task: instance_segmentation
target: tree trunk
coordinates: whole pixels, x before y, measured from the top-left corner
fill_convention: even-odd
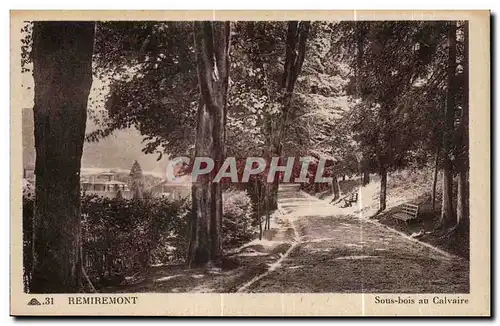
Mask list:
[[[257,208],[257,213],[259,225],[259,240],[262,240],[263,230],[262,225],[262,221],[260,213],[260,202],[259,205]]]
[[[34,109],[36,161],[35,165],[36,183],[36,198],[33,223],[33,263],[31,293],[73,293],[81,290],[82,256],[81,251],[80,178],[81,159],[85,134],[87,101],[92,82],[92,58],[95,26],[93,22],[35,22],[33,29],[33,49]]]
[[[443,150],[444,154],[443,159],[443,192],[441,216],[440,215],[439,226],[442,227],[452,223],[454,219],[453,208],[452,190],[453,182],[453,176],[451,156],[452,156],[452,144],[454,124],[454,109],[455,105],[454,96],[454,85],[456,65],[456,22],[449,23],[448,40],[449,53],[448,56],[447,88],[446,97],[445,120],[445,124],[443,130]]]
[[[340,190],[338,181],[337,176],[338,175],[334,175],[332,184],[333,192],[334,196],[333,201],[338,200],[336,199],[340,198]]]
[[[437,180],[439,168],[439,162],[440,150],[440,146],[438,146],[436,152],[435,163],[433,180],[432,191],[431,199],[432,201],[432,211],[436,210],[435,209],[436,196]]]
[[[368,159],[365,155],[362,155],[360,164],[361,166],[361,175],[362,173],[361,184],[363,186],[365,186],[370,183],[370,163]]]
[[[460,171],[458,175],[458,180],[457,203],[457,224],[461,223],[468,215],[466,211],[467,203],[467,176],[466,171]]]
[[[258,179],[255,179],[254,184],[254,190],[257,197],[257,198],[256,208],[257,220],[259,224],[259,240],[262,240],[263,231],[261,213],[261,197],[262,189],[261,185],[258,181]]]
[[[363,172],[362,179],[362,185],[364,186],[370,183],[370,175],[368,170],[364,170]]]
[[[279,181],[277,177],[273,182],[268,189],[268,197],[267,195],[268,201],[268,208],[271,210],[276,210],[277,208],[277,201],[279,186]]]
[[[380,171],[381,180],[380,197],[379,212],[385,211],[386,207],[386,203],[387,183],[387,169],[383,166]]]
[[[291,107],[292,97],[296,81],[300,73],[305,58],[306,46],[308,36],[310,27],[310,21],[304,21],[300,22],[294,21],[288,21],[284,70],[281,87],[284,93],[282,100],[282,111],[277,122],[276,134],[271,136],[274,138],[272,142],[273,146],[272,153],[278,157],[282,156],[282,143],[286,133],[289,113]],[[273,210],[277,208],[277,196],[279,185],[279,179],[275,178],[271,192],[271,199],[270,206]]]
[[[195,153],[195,157],[211,157],[214,161],[214,169],[210,174],[200,175],[193,185],[192,194],[192,207],[191,236],[188,257],[188,263],[190,267],[200,267],[219,263],[221,255],[222,201],[222,190],[220,184],[212,182],[214,177],[224,161],[225,151],[225,132],[229,66],[230,22],[204,22],[195,22],[195,48],[197,63],[198,80],[201,96],[201,102],[198,109]]]
[[[467,210],[468,204],[468,197],[467,176],[469,168],[469,155],[468,144],[469,140],[468,133],[469,98],[469,66],[468,62],[469,58],[468,44],[469,38],[469,28],[467,20],[464,24],[464,57],[463,61],[465,85],[464,88],[464,100],[460,123],[458,133],[459,131],[460,150],[458,154],[459,159],[458,166],[459,169],[458,174],[457,208],[457,224],[459,224],[469,217],[469,214]]]
[[[320,192],[320,183],[315,183],[314,186],[314,194],[316,194]]]
[[[444,227],[449,224],[453,221],[453,209],[452,188],[453,180],[451,164],[449,159],[444,159],[443,168],[443,185],[442,204],[440,220],[440,226]]]
[[[269,187],[270,186],[266,186],[266,192],[265,209],[265,217],[266,215],[264,226],[264,230],[268,230],[269,229],[268,225],[269,215],[270,215],[269,208],[269,189],[268,191]]]

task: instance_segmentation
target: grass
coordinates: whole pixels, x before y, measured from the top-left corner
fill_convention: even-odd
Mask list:
[[[391,172],[388,176],[386,208],[383,212],[378,213],[380,196],[380,175],[372,174],[368,185],[359,188],[360,198],[357,204],[352,207],[344,208],[343,212],[365,218],[372,218],[377,220],[381,223],[408,235],[424,232],[418,239],[451,253],[469,259],[469,231],[467,226],[451,230],[434,230],[441,213],[442,187],[442,181],[441,174],[438,174],[436,193],[436,200],[434,210],[432,207],[431,192],[432,194],[433,168],[424,168]],[[405,223],[393,218],[392,215],[399,211],[404,203],[410,203],[419,205],[419,212],[418,219]],[[353,179],[339,182],[342,195],[350,192],[359,187],[359,179]],[[330,190],[316,195],[316,196],[329,202],[333,197]],[[453,197],[456,198],[456,192]]]
[[[202,268],[196,269],[190,269],[183,264],[175,264],[151,267],[134,275],[130,275],[119,285],[107,287],[99,291],[105,293],[139,293],[143,292],[156,293],[234,293],[243,285],[255,277],[264,273],[289,249],[295,239],[293,230],[282,217],[278,210],[272,217],[272,223],[273,229],[269,230],[263,240],[256,239],[236,249],[227,252],[223,259],[219,269]]]
[[[422,169],[420,170],[407,170],[392,173],[388,178],[387,201],[387,209],[374,217],[381,223],[409,235],[423,233],[418,240],[428,243],[441,249],[464,258],[469,259],[469,232],[468,227],[460,227],[459,229],[447,230],[441,230],[435,229],[441,213],[442,187],[441,188],[442,180],[440,174],[438,177],[435,206],[433,210],[431,195],[432,189],[433,173],[432,169]],[[419,213],[418,218],[407,223],[392,218],[393,214],[399,211],[403,203],[411,203],[419,205]],[[372,179],[372,183],[379,181]],[[378,195],[373,196],[378,199]],[[376,206],[378,203],[372,203]]]

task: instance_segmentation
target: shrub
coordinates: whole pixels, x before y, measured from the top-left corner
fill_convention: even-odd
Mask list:
[[[222,233],[222,246],[224,250],[232,249],[238,247],[246,242],[250,241],[255,235],[255,220],[252,202],[246,191],[230,190],[223,193],[223,210]],[[185,233],[184,239],[179,238],[178,248],[184,248],[183,254],[187,253],[190,233]],[[191,198],[187,198],[187,204],[186,215],[190,216]],[[186,218],[186,220],[190,220],[190,218]]]
[[[152,264],[164,263],[178,258],[175,252],[177,245],[183,244],[186,233],[187,223],[185,201],[173,201],[163,198],[155,198],[148,200],[122,199],[111,199],[92,195],[82,197],[82,250],[84,254],[84,265],[93,278],[110,278],[117,274],[121,274],[142,269]]]
[[[223,248],[228,249],[235,248],[252,239],[254,235],[254,232],[252,226],[252,220],[253,210],[251,200],[247,193],[244,191],[230,191],[223,194],[223,212],[224,212],[222,229],[223,237],[222,242]]]
[[[82,223],[82,243],[83,265],[88,275],[96,286],[108,284],[110,280],[121,280],[125,274],[141,270],[152,264],[161,264],[173,261],[184,261],[189,243],[189,222],[191,211],[191,199],[176,201],[165,198],[152,198],[145,200],[100,197],[96,195],[83,195],[81,201]],[[232,191],[224,193],[224,213],[222,229],[223,235],[223,248],[231,249],[251,240],[254,235],[253,228],[251,224],[253,211],[250,198],[245,191]],[[33,209],[33,196],[23,196],[23,236],[25,289],[29,289],[29,279],[32,262],[31,251],[31,244]]]
[[[153,198],[149,200],[113,199],[101,197],[94,195],[83,195],[81,201],[82,223],[82,246],[83,264],[88,275],[96,286],[103,285],[118,275],[122,277],[126,273],[137,271],[153,264],[160,264],[175,260],[183,259],[187,248],[187,232],[189,208],[186,200],[178,201],[173,201],[163,198]],[[34,200],[32,196],[23,196],[23,262],[25,290],[28,291],[29,287],[32,262],[31,238]]]

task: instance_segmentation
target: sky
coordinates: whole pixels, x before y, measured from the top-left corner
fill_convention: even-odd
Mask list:
[[[141,134],[134,128],[122,130],[116,131],[111,135],[95,143],[85,143],[82,159],[82,168],[123,169],[129,170],[136,159],[145,172],[164,173],[167,161],[164,157],[159,163],[157,160],[158,155],[146,155],[140,151],[143,147]],[[23,166],[34,165],[35,155],[33,129],[34,131],[33,110],[34,93],[33,90],[33,79],[31,73],[23,73],[22,80],[22,105],[23,117],[22,122],[23,144]],[[103,85],[99,79],[94,78],[90,97],[97,98],[106,94],[99,95],[98,88]],[[95,129],[95,123],[89,119],[87,121],[87,131]]]

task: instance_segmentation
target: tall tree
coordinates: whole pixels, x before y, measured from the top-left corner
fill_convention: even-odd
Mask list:
[[[421,92],[427,81],[433,77],[428,71],[432,56],[436,49],[436,33],[439,29],[439,23],[407,22],[366,22],[364,42],[360,43],[358,24],[342,22],[336,25],[334,30],[340,31],[331,35],[336,38],[334,44],[339,45],[337,50],[351,67],[362,67],[352,79],[356,84],[349,93],[361,94],[361,99],[352,109],[354,132],[362,150],[363,162],[368,159],[372,169],[377,169],[381,177],[380,205],[379,211],[385,210],[386,204],[387,174],[390,170],[404,167],[408,162],[408,156],[419,147],[415,145],[414,137],[417,126],[408,116],[414,115],[409,94]],[[361,59],[356,54],[356,49],[361,43],[363,55]],[[361,74],[361,80],[355,78]]]
[[[307,40],[310,28],[310,21],[289,21],[287,28],[285,59],[281,88],[282,92],[281,111],[278,119],[275,120],[277,126],[272,129],[272,147],[271,154],[280,157],[282,153],[283,140],[285,136],[291,113],[293,94],[296,83],[304,62],[306,51]],[[270,208],[273,209],[277,208],[277,197],[279,178],[275,176],[270,196],[266,196],[270,199]]]
[[[439,167],[439,161],[441,145],[440,147],[439,143],[436,150],[434,168],[433,176],[433,180],[431,196],[432,206],[432,211],[436,210],[435,209],[436,198],[437,184],[438,175]]]
[[[195,22],[195,49],[199,88],[201,97],[198,109],[195,148],[195,157],[209,157],[213,159],[215,164],[211,174],[202,175],[194,182],[192,190],[192,206],[191,237],[188,260],[189,266],[194,267],[216,264],[221,258],[222,193],[220,183],[213,183],[212,180],[224,161],[225,151],[225,130],[227,110],[227,99],[229,75],[230,22],[203,22]]]
[[[69,293],[78,292],[81,288],[82,266],[81,262],[80,195],[80,168],[86,125],[86,108],[92,80],[92,59],[94,36],[94,22],[35,22],[33,29],[33,46],[32,50],[34,87],[34,107],[36,162],[35,166],[36,182],[36,198],[34,216],[34,230],[33,247],[34,259],[30,292],[39,293]]]
[[[362,83],[363,62],[364,46],[366,35],[368,31],[368,26],[366,22],[360,21],[356,21],[355,25],[356,43],[356,57],[355,72],[356,92],[355,94],[356,98],[361,99],[362,95]],[[365,157],[368,155],[362,153],[361,162],[360,166],[362,175],[361,183],[363,186],[368,184],[370,181],[370,165],[369,158]]]
[[[292,98],[297,79],[300,73],[305,59],[307,39],[309,34],[310,22],[306,21],[299,22],[295,21],[290,21],[288,24],[286,43],[286,53],[284,67],[283,77],[281,86],[283,93],[282,103],[280,117],[277,121],[278,125],[276,129],[276,135],[274,140],[274,144],[273,154],[281,155],[283,137],[287,130],[287,124],[289,120]]]
[[[448,52],[447,75],[447,80],[446,101],[443,134],[443,190],[441,216],[439,222],[440,226],[445,226],[450,223],[452,223],[454,218],[452,192],[453,194],[453,174],[452,151],[454,131],[455,94],[455,89],[456,53],[456,22],[450,22],[448,28]]]
[[[458,173],[457,206],[457,223],[460,224],[465,222],[469,215],[467,211],[468,201],[467,179],[469,166],[468,135],[469,96],[469,52],[468,48],[469,34],[469,27],[467,21],[463,23],[463,53],[464,53],[462,61],[463,77],[463,88],[461,93],[463,94],[462,108],[458,132],[458,151],[457,155],[458,159],[457,165]]]
[[[137,160],[136,160],[132,166],[131,170],[129,174],[131,185],[131,189],[133,193],[133,198],[138,199],[142,199],[144,194],[144,188],[145,182],[143,173],[142,169]]]
[[[97,141],[118,129],[124,129],[134,126],[143,136],[144,154],[166,154],[174,156],[191,155],[195,137],[196,119],[196,111],[199,95],[193,44],[185,41],[193,35],[193,22],[123,21],[97,23],[94,61],[95,72],[103,82],[102,92],[106,96],[93,98],[90,108],[91,117],[100,128],[87,134],[87,141]],[[105,112],[99,110],[104,106]]]

